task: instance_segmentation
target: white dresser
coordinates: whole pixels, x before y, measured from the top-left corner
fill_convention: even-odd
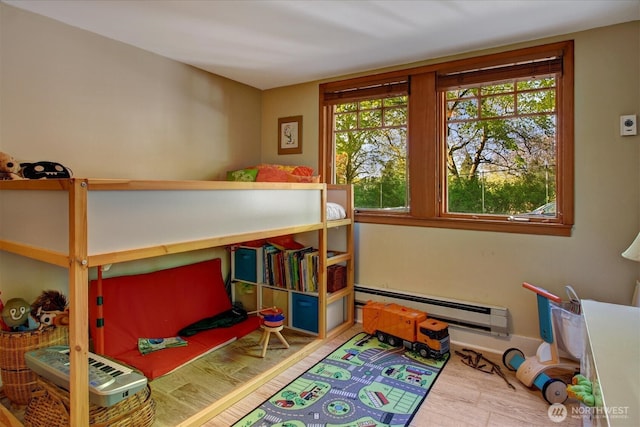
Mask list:
[[[594,408],[582,408],[584,425],[607,426],[640,426],[640,308],[599,302],[590,300],[583,300],[582,304],[586,327],[586,350],[581,362],[581,372],[593,382],[596,401],[601,404]]]

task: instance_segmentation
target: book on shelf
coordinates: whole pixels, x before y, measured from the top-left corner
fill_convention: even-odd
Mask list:
[[[271,245],[266,245],[263,252],[264,283],[270,286],[290,290],[305,292],[317,292],[317,286],[318,250],[310,246],[297,249],[286,249],[282,250],[275,246]]]

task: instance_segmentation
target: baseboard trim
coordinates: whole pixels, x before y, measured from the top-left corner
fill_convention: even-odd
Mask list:
[[[534,338],[517,335],[501,336],[492,335],[491,333],[456,327],[455,325],[449,325],[449,331],[451,344],[460,347],[465,348],[470,347],[477,351],[491,353],[502,356],[505,351],[510,348],[518,348],[526,355],[532,355],[536,353],[538,347],[542,341],[540,338]],[[362,324],[362,311],[361,307],[356,307],[356,322]]]
[[[452,345],[465,348],[469,347],[481,352],[493,353],[501,356],[508,348],[518,348],[526,355],[531,355],[535,354],[542,340],[518,335],[511,335],[507,337],[499,337],[450,327],[450,337]]]

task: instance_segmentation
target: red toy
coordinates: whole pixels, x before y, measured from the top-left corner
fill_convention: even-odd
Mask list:
[[[285,318],[283,314],[282,310],[276,307],[271,307],[273,308],[263,309],[257,313],[263,318],[263,322],[264,326],[270,327],[272,328],[282,326]]]
[[[264,359],[269,344],[270,334],[274,333],[286,348],[290,347],[287,341],[282,335],[280,331],[284,328],[284,321],[285,317],[281,309],[276,306],[256,311],[262,319],[262,326],[263,334],[258,344],[263,346],[261,355]]]

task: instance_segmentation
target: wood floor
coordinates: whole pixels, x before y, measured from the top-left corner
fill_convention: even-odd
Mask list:
[[[238,341],[209,354],[170,374],[154,380],[151,384],[157,412],[154,427],[197,425],[212,427],[230,426],[351,337],[362,330],[360,324],[319,345],[315,337],[284,329],[283,334],[291,346],[288,350],[273,336],[265,358],[261,358],[260,331],[256,331]],[[581,419],[571,416],[571,407],[578,407],[576,402],[565,402],[570,414],[561,424],[553,423],[547,415],[548,406],[539,390],[525,388],[515,377],[515,373],[502,369],[515,390],[511,389],[499,375],[485,373],[465,365],[454,350],[463,350],[453,346],[450,359],[410,425],[414,427],[437,426],[509,426],[581,426]],[[501,355],[483,353],[484,357],[502,366]],[[226,409],[215,409],[205,415],[201,412],[214,403]],[[247,391],[248,383],[264,377],[260,386],[253,386]],[[12,412],[22,421],[22,412],[12,407]]]
[[[255,331],[239,340],[194,361],[172,373],[156,379],[151,382],[154,400],[156,401],[156,420],[153,427],[173,427],[183,423],[193,425],[192,417],[213,403],[225,399],[234,390],[242,387],[248,382],[255,379],[276,366],[286,359],[292,357],[310,343],[316,341],[316,337],[290,330],[285,330],[281,332],[289,344],[289,349],[285,348],[275,335],[271,335],[268,350],[264,358],[261,357],[262,348],[259,344],[262,331]]]
[[[239,340],[206,355],[190,363],[171,373],[151,381],[152,395],[156,403],[156,417],[153,427],[174,427],[180,425],[199,425],[197,416],[193,422],[193,417],[212,404],[225,399],[235,390],[240,389],[250,382],[273,370],[273,376],[279,371],[278,366],[289,361],[301,358],[300,352],[311,344],[318,341],[316,337],[290,330],[282,331],[290,347],[286,349],[276,337],[272,335],[265,357],[261,357],[262,348],[259,344],[261,331],[257,330]],[[20,423],[24,422],[24,413],[26,406],[13,404],[4,395],[0,388],[0,404],[7,408]],[[4,413],[0,412],[0,427],[5,427]]]

